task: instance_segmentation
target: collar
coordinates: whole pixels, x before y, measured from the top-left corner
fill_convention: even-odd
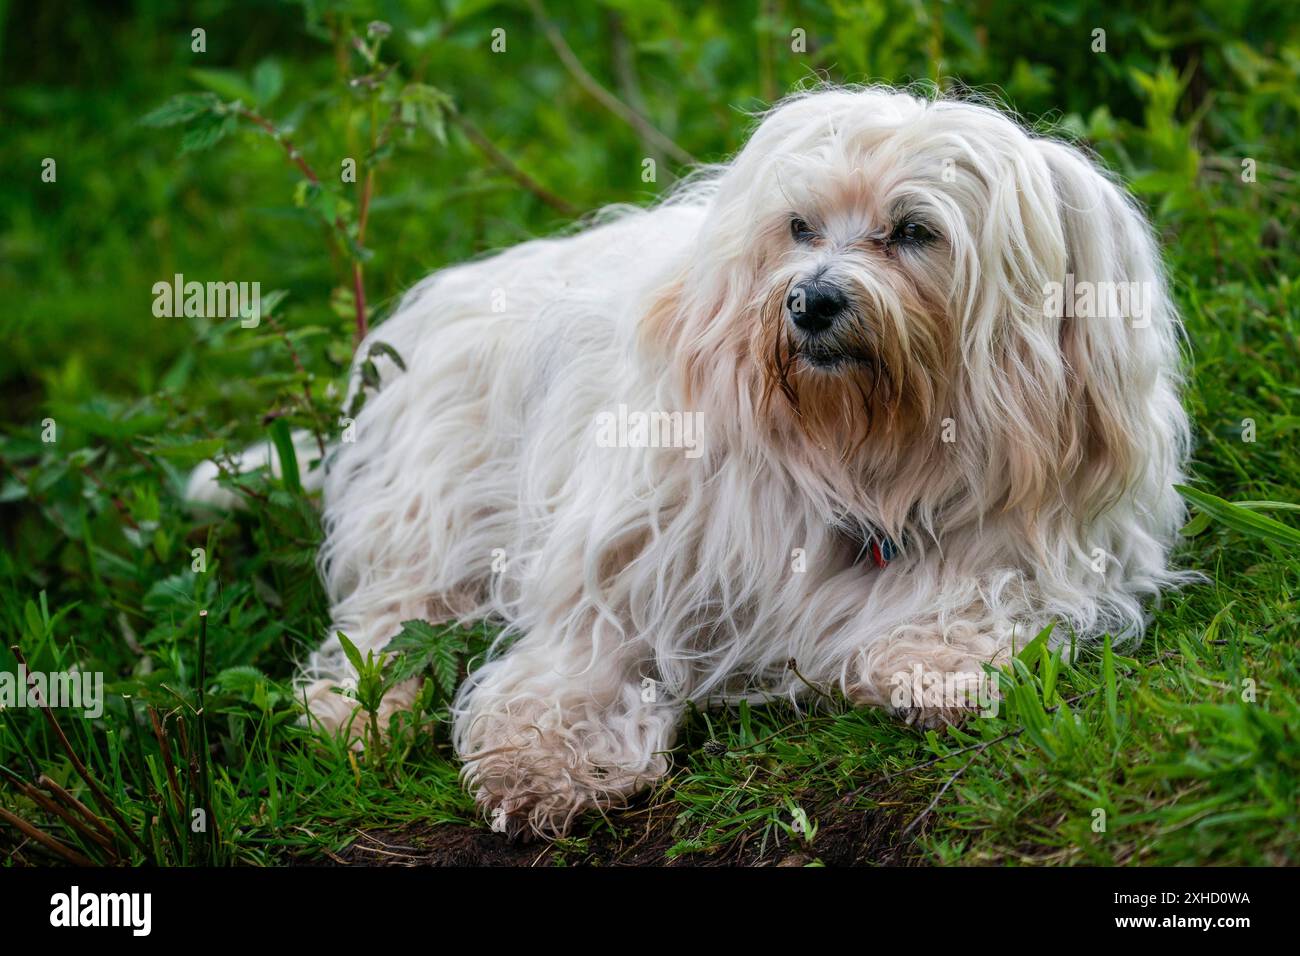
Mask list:
[[[898,552],[897,546],[887,537],[873,535],[867,542],[873,562],[879,568],[884,569]]]
[[[901,553],[901,547],[892,539],[873,529],[869,531],[859,528],[851,530],[844,528],[844,532],[859,544],[859,550],[854,560],[854,564],[860,564],[868,554],[872,562],[878,568],[883,569]]]

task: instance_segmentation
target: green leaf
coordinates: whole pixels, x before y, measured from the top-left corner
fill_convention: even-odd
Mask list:
[[[364,670],[365,664],[357,647],[343,632],[337,630],[336,634],[339,640],[345,655],[349,662],[359,674]]]
[[[1044,628],[1027,644],[1015,656],[1030,663],[1037,660],[1037,656],[1040,648],[1046,648],[1050,636],[1055,626],[1055,622],[1051,622]]]
[[[44,636],[45,628],[43,620],[36,605],[33,601],[29,600],[25,604],[24,611],[27,628],[29,633],[32,638],[38,640]]]
[[[365,387],[373,389],[378,389],[381,383],[381,379],[378,371],[372,360],[368,358],[362,363],[361,370],[361,377]]]
[[[282,483],[287,490],[293,493],[300,493],[302,489],[295,448],[288,423],[284,418],[278,418],[271,424],[270,431],[272,440],[279,459]]]
[[[1203,532],[1208,528],[1212,521],[1211,517],[1207,512],[1201,511],[1185,524],[1180,532],[1181,536],[1188,538],[1195,537]]]
[[[1040,659],[1040,669],[1043,691],[1043,699],[1045,704],[1050,704],[1054,696],[1061,663],[1059,649],[1050,650],[1043,644]]]
[[[252,692],[256,685],[267,681],[266,675],[256,667],[244,665],[226,668],[216,675],[214,682],[222,691],[246,695]]]
[[[198,118],[183,135],[180,144],[180,152],[184,154],[209,149],[234,129],[236,122],[233,114],[222,115],[210,112]]]
[[[15,478],[9,478],[0,489],[0,504],[24,500],[29,496],[25,485]]]
[[[432,624],[424,620],[414,619],[406,621],[401,624],[402,629],[397,636],[391,639],[385,650],[392,652],[407,652],[413,650],[426,650],[428,646],[439,639],[439,634]]]
[[[159,457],[178,462],[187,466],[193,466],[218,454],[226,444],[225,440],[220,438],[211,438],[187,439],[169,436],[165,439],[154,441],[149,447],[150,453]]]
[[[445,696],[450,697],[455,690],[459,676],[459,648],[454,647],[449,641],[441,641],[434,645],[430,653],[430,661],[435,679]]]
[[[440,145],[446,145],[446,114],[453,109],[453,102],[450,96],[442,90],[426,84],[412,83],[403,88],[400,98],[399,113],[402,122],[408,126],[417,124],[430,134]]]
[[[214,111],[221,106],[220,98],[210,93],[185,93],[175,95],[154,110],[142,117],[140,123],[144,125],[161,128],[189,122],[203,115]]]
[[[1300,531],[1268,517],[1258,514],[1254,510],[1187,486],[1175,485],[1176,490],[1186,499],[1224,525],[1244,534],[1288,547],[1300,547]]]
[[[1036,687],[1032,684],[1021,684],[1015,688],[1014,694],[1016,710],[1030,740],[1037,746],[1051,759],[1056,759],[1056,750],[1049,732],[1048,718],[1043,703],[1039,697]]]
[[[276,308],[288,295],[288,290],[282,289],[276,289],[262,296],[260,302],[260,316],[264,318],[273,316]]]
[[[260,106],[264,106],[275,100],[282,91],[284,83],[283,71],[277,60],[267,58],[261,61],[254,70],[252,76],[252,82],[254,101]]]
[[[1239,507],[1251,510],[1258,510],[1265,511],[1269,510],[1300,511],[1300,504],[1267,500],[1244,500],[1232,503]]]
[[[393,681],[398,682],[414,676],[427,668],[431,669],[436,683],[444,698],[451,697],[459,680],[461,660],[467,649],[466,637],[456,628],[449,626],[439,628],[424,620],[410,620],[402,623],[402,631],[388,643],[384,650],[388,653],[397,653],[398,660],[394,667]]]
[[[387,357],[404,372],[407,370],[406,364],[398,352],[390,345],[384,342],[376,341],[369,346],[367,353],[368,359],[377,353]]]
[[[249,103],[257,102],[257,95],[254,89],[241,74],[236,71],[225,69],[190,69],[189,76],[198,84],[229,100],[237,100]]]

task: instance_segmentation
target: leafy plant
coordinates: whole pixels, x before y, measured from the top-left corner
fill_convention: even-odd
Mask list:
[[[397,64],[381,60],[382,46],[392,31],[387,22],[371,21],[363,34],[351,33],[349,42],[359,66],[347,80],[368,135],[364,156],[343,158],[338,183],[331,177],[322,177],[290,138],[290,130],[266,117],[258,110],[277,98],[283,85],[278,68],[266,60],[255,70],[250,84],[232,72],[193,71],[193,79],[211,88],[210,92],[177,94],[143,117],[141,122],[152,127],[182,126],[181,154],[210,149],[232,132],[241,119],[280,145],[302,176],[294,192],[294,204],[315,214],[328,229],[334,243],[346,252],[350,265],[351,287],[338,290],[340,300],[350,296],[355,315],[355,339],[358,343],[368,334],[369,320],[364,280],[364,264],[371,256],[364,244],[371,206],[377,195],[377,174],[391,157],[393,137],[404,134],[408,140],[420,129],[440,144],[446,145],[446,116],[454,109],[449,95],[428,84],[405,81]],[[360,194],[349,200],[345,184],[356,183]],[[359,170],[364,172],[363,180],[356,179]]]

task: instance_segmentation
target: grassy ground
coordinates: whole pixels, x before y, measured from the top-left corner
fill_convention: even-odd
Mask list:
[[[190,19],[143,3],[59,15],[0,7],[6,165],[25,172],[0,179],[0,289],[4,290],[0,626],[34,671],[104,672],[104,716],[9,707],[0,717],[0,855],[16,865],[60,859],[267,864],[290,862],[862,862],[1126,864],[1293,863],[1300,859],[1297,501],[1300,495],[1300,257],[1296,253],[1300,21],[1292,7],[1158,6],[984,4],[979,19],[947,6],[901,4],[760,4],[738,16],[727,5],[584,5],[580,15],[550,14],[595,80],[654,119],[667,141],[625,124],[568,68],[529,4],[397,4],[258,9],[215,2]],[[447,742],[444,697],[488,633],[432,634],[429,705],[382,751],[359,757],[300,729],[288,677],[328,622],[312,563],[320,532],[312,503],[292,481],[251,481],[249,511],[220,520],[193,518],[179,501],[184,473],[200,459],[291,425],[330,429],[358,312],[353,270],[360,265],[367,322],[380,322],[396,294],[435,267],[560,226],[573,210],[654,197],[690,157],[719,159],[744,139],[743,115],[817,69],[834,79],[960,77],[1085,140],[1130,181],[1158,221],[1188,332],[1189,404],[1198,426],[1194,487],[1206,492],[1177,561],[1206,579],[1165,599],[1140,649],[1088,648],[1071,664],[1031,646],[1006,676],[999,716],[929,735],[831,700],[800,714],[785,705],[691,715],[666,783],[624,812],[582,820],[573,838],[551,847],[507,845],[475,818]],[[151,286],[178,271],[197,279],[256,280],[288,294],[256,332],[225,321],[153,318]],[[377,57],[364,24],[378,17],[395,26]],[[185,91],[213,95],[160,115],[139,119]],[[235,100],[283,133],[279,143],[230,107]],[[361,159],[359,183],[331,185],[347,156]],[[282,141],[287,136],[324,185],[314,189]],[[1110,53],[1090,51],[1095,26],[1106,28]],[[193,27],[207,29],[207,52],[192,52]],[[793,28],[807,31],[807,51],[789,51]],[[495,28],[506,29],[507,52],[488,49]],[[41,181],[43,159],[56,159],[57,181]],[[644,158],[657,158],[657,181],[642,180]],[[0,649],[0,671],[15,671],[17,658]],[[1273,503],[1229,509],[1217,500]]]

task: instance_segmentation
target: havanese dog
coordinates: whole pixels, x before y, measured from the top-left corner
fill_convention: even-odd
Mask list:
[[[501,637],[464,682],[451,709],[464,778],[488,817],[545,835],[563,834],[580,810],[613,806],[665,776],[684,707],[840,690],[851,703],[889,708],[926,727],[959,718],[974,702],[947,692],[951,675],[986,677],[1051,623],[1053,642],[1140,635],[1144,600],[1181,579],[1167,564],[1184,512],[1175,490],[1189,447],[1189,423],[1179,400],[1181,331],[1149,224],[1128,195],[1078,148],[1027,131],[994,107],[879,88],[824,88],[790,97],[768,112],[732,162],[697,172],[655,208],[609,210],[577,233],[528,243],[428,277],[369,338],[395,349],[406,368],[381,356],[362,411],[323,471],[325,541],[319,563],[338,630],[365,652],[382,650],[406,620],[501,622]],[[350,725],[355,701],[334,691],[355,676],[333,637],[307,663],[305,693],[312,713],[329,729]],[[410,704],[415,686],[394,689],[382,714]],[[191,497],[212,496],[212,469],[196,473]]]

